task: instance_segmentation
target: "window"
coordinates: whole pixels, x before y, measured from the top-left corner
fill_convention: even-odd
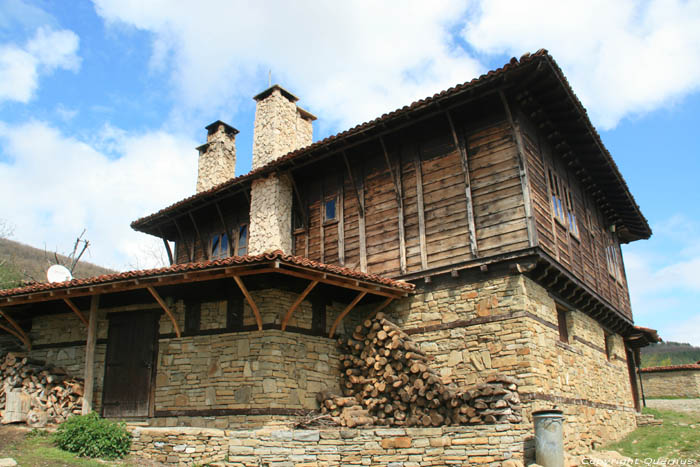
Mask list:
[[[228,234],[224,233],[215,235],[212,239],[211,250],[211,259],[220,259],[229,256]]]
[[[185,333],[190,334],[196,333],[200,330],[201,316],[201,305],[199,302],[191,301],[185,301]]]
[[[564,343],[569,343],[569,332],[567,320],[568,314],[567,310],[557,306],[557,316],[559,336],[559,340]]]
[[[243,318],[244,306],[242,297],[234,294],[232,294],[228,297],[227,306],[227,311],[226,328],[229,330],[238,330],[242,329],[244,323]]]
[[[551,191],[552,203],[554,217],[562,223],[564,224],[566,221],[566,215],[564,210],[564,206],[562,200],[562,186],[560,181],[558,177],[552,170],[553,169],[548,169],[549,179]]]
[[[579,237],[579,233],[575,211],[575,207],[573,201],[573,197],[570,190],[565,188],[564,190],[566,201],[568,214],[568,218],[569,232],[573,235],[578,238]]]
[[[616,246],[613,242],[607,246],[605,250],[606,254],[606,258],[608,270],[611,276],[617,280],[621,280],[620,265],[619,258]]]
[[[613,345],[613,334],[606,332],[604,332],[604,338],[605,350],[606,356],[608,360],[611,360],[613,353],[612,355]]]
[[[325,200],[324,217],[325,222],[336,220],[336,197]]]
[[[247,254],[248,248],[247,250],[248,242],[248,226],[245,224],[238,226],[238,243],[236,248],[238,256],[243,256]]]

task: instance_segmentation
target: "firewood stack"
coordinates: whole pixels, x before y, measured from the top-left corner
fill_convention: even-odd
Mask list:
[[[368,319],[358,326],[350,338],[340,338],[337,343],[345,353],[341,356],[341,364],[343,397],[323,391],[316,396],[322,411],[331,415],[343,426],[371,425],[402,426],[430,426],[517,422],[521,420],[519,399],[516,380],[508,377],[494,377],[472,389],[462,390],[444,384],[437,373],[430,365],[430,358],[397,326],[379,313],[372,319]]]
[[[30,409],[27,415],[27,423],[32,426],[42,426],[48,423],[60,423],[73,414],[80,414],[82,409],[83,380],[68,376],[64,369],[48,366],[43,362],[29,358],[21,354],[10,352],[0,364],[0,410],[0,415],[4,415],[4,411],[6,404],[7,394],[19,390],[30,397]]]

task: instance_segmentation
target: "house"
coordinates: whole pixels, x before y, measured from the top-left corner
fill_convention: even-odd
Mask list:
[[[525,421],[514,428],[460,427],[449,436],[510,437],[486,453],[521,457],[531,436],[531,412],[555,405],[565,413],[565,443],[575,453],[621,437],[635,427],[639,403],[636,374],[640,348],[657,339],[654,331],[634,326],[620,244],[649,238],[651,231],[612,158],[557,64],[544,49],[474,79],[312,144],[312,115],[298,105],[299,99],[277,84],[257,95],[252,172],[234,178],[236,129],[218,120],[207,127],[207,142],[199,148],[198,193],[131,224],[135,230],[163,238],[171,266],[0,292],[0,308],[19,325],[13,330],[32,346],[31,355],[86,375],[85,404],[109,417],[137,417],[154,426],[208,426],[231,429],[267,426],[317,407],[314,394],[325,389],[339,391],[341,357],[333,336],[349,334],[367,315],[382,310],[421,346],[444,382],[470,386],[501,374],[518,378]],[[382,442],[382,449],[400,445]]]
[[[644,391],[644,395],[648,398],[662,397],[700,398],[700,361],[693,364],[685,364],[650,367],[642,368],[640,374]]]

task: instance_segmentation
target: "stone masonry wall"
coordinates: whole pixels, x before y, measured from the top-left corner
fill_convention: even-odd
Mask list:
[[[198,161],[198,175],[196,187],[197,193],[207,190],[232,178],[235,176],[236,155],[235,136],[234,132],[227,132],[226,127],[221,123],[212,134],[208,135],[208,144],[203,147],[200,151]]]
[[[274,173],[267,177],[254,180],[251,187],[250,222],[249,254],[256,255],[267,251],[280,250],[290,255],[292,251],[292,184],[288,176]]]
[[[671,396],[689,398],[700,398],[700,370],[680,370],[676,371],[641,372],[645,397],[650,398]]]
[[[524,440],[530,436],[526,426],[505,424],[458,427],[391,429],[372,428],[356,429],[327,428],[316,430],[269,429],[253,431],[240,431],[194,428],[137,428],[133,430],[132,452],[141,457],[158,462],[183,465],[202,464],[225,460],[228,466],[308,467],[355,466],[409,467],[457,465],[486,465],[510,467],[522,466]]]
[[[441,278],[417,291],[416,295],[392,305],[388,312],[433,359],[432,366],[437,369],[445,382],[467,385],[483,382],[489,375],[500,374],[518,377],[522,383],[519,387],[524,403],[524,417],[531,424],[530,413],[556,405],[566,414],[565,439],[567,451],[580,453],[597,444],[620,438],[635,427],[634,409],[621,336],[613,337],[613,357],[609,362],[605,353],[604,332],[598,323],[583,313],[574,310],[570,316],[570,344],[559,343],[556,308],[553,301],[543,288],[524,276],[506,275],[501,277],[469,278]]]

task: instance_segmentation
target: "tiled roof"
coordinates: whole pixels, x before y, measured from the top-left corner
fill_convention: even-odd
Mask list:
[[[529,63],[543,60],[549,63],[577,111],[604,159],[603,164],[607,166],[611,174],[624,193],[625,205],[633,212],[638,238],[648,238],[651,234],[651,229],[634,199],[618,168],[589,119],[585,109],[571,88],[561,69],[544,48],[535,53],[523,55],[520,60],[513,58],[504,66],[465,83],[450,88],[427,98],[416,101],[411,104],[383,115],[377,118],[289,153],[271,162],[244,175],[239,176],[182,200],[155,213],[132,222],[131,228],[153,234],[148,227],[150,223],[180,208],[208,198],[251,180],[279,169],[288,162],[333,144],[403,117],[410,113],[424,109],[443,100],[487,84]]]
[[[688,364],[665,366],[661,366],[642,368],[640,372],[647,373],[656,372],[671,371],[692,370],[696,370],[700,371],[700,364]]]
[[[0,290],[0,297],[8,297],[32,293],[117,282],[124,280],[144,278],[211,269],[239,265],[262,263],[276,260],[282,263],[304,267],[334,274],[341,276],[379,284],[388,287],[410,291],[414,288],[413,284],[403,281],[386,278],[375,274],[370,274],[333,265],[317,262],[304,257],[287,255],[280,251],[275,251],[258,255],[234,256],[223,259],[179,264],[161,268],[129,271],[57,283],[35,283],[27,286],[4,290]]]

